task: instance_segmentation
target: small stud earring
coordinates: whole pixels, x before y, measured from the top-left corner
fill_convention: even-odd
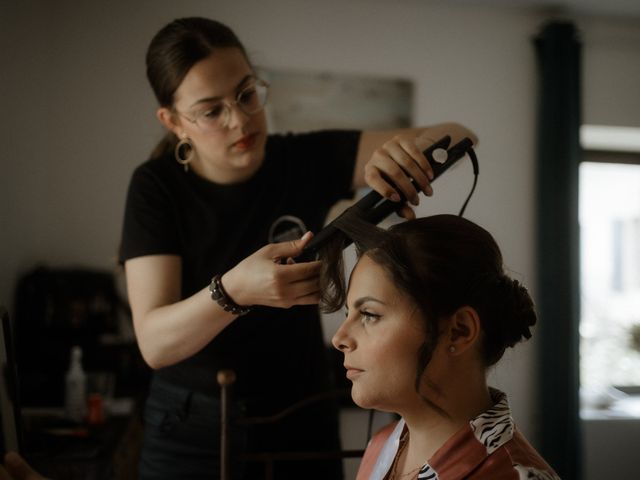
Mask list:
[[[451,353],[455,353],[456,349],[455,346],[451,345],[450,347],[449,345],[449,352]]]

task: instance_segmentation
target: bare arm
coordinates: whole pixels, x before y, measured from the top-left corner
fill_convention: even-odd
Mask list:
[[[177,363],[197,353],[238,317],[223,310],[210,296],[208,285],[190,297],[181,300],[181,258],[173,255],[151,255],[129,259],[125,264],[127,286],[137,341],[144,359],[153,368],[159,368]],[[307,234],[302,240],[267,245],[248,257],[222,276],[223,287],[238,305],[268,305],[288,308],[293,305],[317,303],[319,299],[318,284],[319,262],[289,265],[282,265],[276,260],[298,255],[312,236]]]

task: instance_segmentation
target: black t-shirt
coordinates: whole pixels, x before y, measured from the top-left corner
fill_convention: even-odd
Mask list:
[[[157,254],[179,255],[182,260],[182,297],[186,298],[207,286],[214,274],[225,272],[267,243],[300,236],[305,228],[315,232],[321,229],[329,209],[338,199],[351,197],[351,182],[360,133],[355,131],[323,131],[305,134],[272,135],[268,137],[264,162],[256,174],[246,182],[232,185],[220,185],[205,180],[191,171],[187,172],[170,156],[149,160],[135,170],[128,191],[120,255],[120,262],[139,256]],[[233,368],[239,377],[234,387],[237,396],[260,398],[266,396],[272,399],[279,394],[290,403],[292,397],[301,397],[327,387],[327,373],[324,367],[324,349],[317,305],[284,309],[259,307],[235,321],[198,353],[180,363],[157,370],[155,374],[172,383],[203,392],[217,392],[216,373],[220,368]]]

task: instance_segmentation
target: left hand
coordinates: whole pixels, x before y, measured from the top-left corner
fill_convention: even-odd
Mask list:
[[[0,480],[46,480],[45,478],[33,470],[20,455],[14,452],[10,452],[5,455],[4,462],[4,467],[0,466]]]
[[[412,205],[419,205],[419,195],[411,181],[412,177],[419,187],[428,197],[434,194],[430,182],[433,177],[433,170],[420,148],[421,144],[425,142],[413,133],[407,132],[395,136],[376,149],[364,168],[364,178],[368,185],[379,193],[385,198],[400,202],[399,190]],[[397,213],[408,219],[415,218],[415,214],[409,204],[404,204]],[[425,148],[433,142],[423,146]]]

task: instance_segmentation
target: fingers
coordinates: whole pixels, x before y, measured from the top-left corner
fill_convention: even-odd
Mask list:
[[[429,180],[424,172],[408,153],[408,152],[396,144],[392,144],[388,148],[389,159],[395,162],[395,165],[389,164],[393,173],[391,175],[387,174],[410,202],[416,206],[419,202],[418,190],[414,187],[410,181],[411,177],[415,180],[417,185],[421,190],[425,190],[429,184]]]
[[[0,466],[0,480],[12,480],[11,476],[9,474],[1,464]]]
[[[415,142],[416,148],[420,150],[421,152],[425,150],[431,146],[439,140],[434,137],[432,133],[428,131],[424,131],[419,135],[415,138]]]
[[[321,261],[311,261],[313,262],[295,263],[289,263],[286,265],[278,265],[276,274],[277,280],[277,284],[281,287],[276,290],[283,306],[288,307],[296,305],[318,304],[320,297],[320,292],[319,281],[321,265]]]
[[[413,139],[400,138],[397,143],[391,143],[390,148],[396,148],[400,147],[409,161],[400,165],[417,181],[423,191],[428,187],[429,183],[433,178],[434,174],[433,170],[431,166],[423,152],[426,148],[420,148],[415,138]]]
[[[293,304],[298,305],[317,304],[320,299],[319,277],[315,277],[311,279],[308,279],[293,283],[290,285],[289,294]]]
[[[319,276],[321,265],[321,261],[310,261],[312,262],[294,263],[281,266],[279,273],[284,281],[288,283],[293,283],[297,281]]]
[[[240,304],[262,305],[285,308],[295,305],[317,304],[320,298],[319,287],[319,281],[321,265],[320,261],[297,263],[291,258],[299,255],[304,247],[312,239],[312,234],[309,232],[298,240],[267,245],[241,263],[243,268],[230,271],[223,278],[223,283],[228,293]],[[279,261],[284,258],[288,260],[283,264]],[[253,280],[248,283],[247,278]],[[239,275],[236,279],[235,273]]]
[[[269,254],[274,262],[278,262],[282,259],[287,259],[300,255],[305,246],[310,242],[313,237],[313,232],[308,231],[299,239],[290,241],[271,244],[267,246],[269,250]],[[287,263],[289,263],[288,259]]]
[[[14,452],[10,452],[5,455],[5,467],[12,477],[6,477],[16,480],[44,480],[42,476],[35,472],[24,460],[21,456]]]
[[[306,231],[303,235],[299,240],[295,240],[291,242],[295,248],[300,248],[301,251],[309,242],[310,242],[313,237],[313,233],[310,231]]]
[[[265,305],[287,308],[296,305],[317,304],[320,298],[319,273],[319,266],[313,265],[311,270],[306,262],[301,264],[285,265],[279,265],[278,270],[274,275],[271,282],[268,283],[264,293],[266,294]],[[312,262],[318,264],[321,262]],[[302,270],[298,267],[304,267]]]
[[[432,169],[426,158],[415,143],[415,139],[406,137],[396,136],[374,152],[372,158],[365,167],[365,179],[369,185],[386,198],[396,201],[400,199],[396,191],[396,187],[414,206],[420,202],[416,188],[409,181],[413,178],[420,189],[427,195],[432,195],[433,191],[430,184],[430,179],[434,177]]]
[[[301,297],[297,297],[295,304],[298,305],[315,305],[319,303],[321,298],[320,291],[316,289],[316,291]]]
[[[397,214],[401,217],[405,218],[407,220],[412,220],[416,218],[416,216],[415,211],[407,204],[403,204],[397,212]]]

